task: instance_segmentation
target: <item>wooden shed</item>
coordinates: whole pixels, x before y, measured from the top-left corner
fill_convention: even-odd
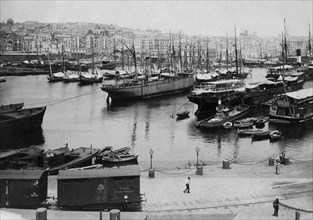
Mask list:
[[[46,171],[42,170],[0,170],[0,207],[14,207],[35,208],[39,207],[41,203],[45,202],[47,198],[47,185],[48,175]]]
[[[137,211],[141,209],[140,182],[140,170],[138,165],[126,166],[87,170],[60,170],[57,178],[58,198],[58,207],[65,209],[74,209],[95,210],[99,210],[100,206],[104,209],[111,210],[109,209],[117,208],[121,210],[132,210]]]

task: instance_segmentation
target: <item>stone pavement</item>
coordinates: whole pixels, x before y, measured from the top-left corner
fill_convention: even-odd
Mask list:
[[[230,164],[230,169],[222,169],[222,164],[217,164],[203,167],[203,175],[196,175],[196,169],[184,169],[172,171],[160,171],[156,166],[155,177],[152,179],[148,177],[148,171],[141,172],[141,192],[145,194],[146,202],[143,202],[143,212],[121,212],[121,219],[223,219],[295,219],[295,213],[298,208],[300,210],[300,219],[313,219],[313,186],[312,161],[309,162],[293,163],[282,167],[280,176],[274,173],[274,167],[269,166],[265,163],[253,165]],[[99,219],[99,212],[86,212],[62,211],[48,210],[48,220],[57,219]],[[35,210],[7,209],[0,209],[6,211],[21,215],[25,219],[35,219]],[[288,207],[280,206],[278,217],[272,216],[273,212],[272,202],[278,197],[282,203]],[[55,177],[49,177],[49,196],[56,196],[55,188],[56,184]],[[185,186],[185,180],[189,175],[191,178],[191,194],[183,193]],[[109,213],[104,211],[103,219],[109,219]]]

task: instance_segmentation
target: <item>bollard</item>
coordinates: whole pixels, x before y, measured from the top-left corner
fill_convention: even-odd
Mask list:
[[[297,211],[295,213],[295,220],[300,220],[300,213],[301,212]]]
[[[203,175],[203,166],[198,166],[196,170],[196,175]]]
[[[153,169],[149,169],[149,178],[154,178],[154,176],[155,170]]]
[[[47,209],[45,208],[40,208],[36,209],[36,220],[47,220]]]
[[[284,164],[287,165],[291,162],[290,161],[289,157],[285,157],[284,160]]]
[[[110,220],[120,220],[120,210],[118,209],[114,209],[110,210]]]
[[[269,158],[268,165],[270,166],[274,166],[274,158],[270,157],[272,158]]]
[[[229,169],[230,168],[229,165],[229,161],[227,160],[223,160],[223,169]]]

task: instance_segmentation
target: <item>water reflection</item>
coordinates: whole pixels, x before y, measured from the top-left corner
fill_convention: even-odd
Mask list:
[[[12,133],[9,133],[5,135],[0,135],[0,150],[7,149],[11,149],[27,147],[33,145],[40,145],[44,144],[45,140],[42,128],[38,128],[30,131],[24,131]]]

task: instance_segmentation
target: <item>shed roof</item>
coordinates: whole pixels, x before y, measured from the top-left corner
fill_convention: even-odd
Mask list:
[[[140,176],[140,170],[138,165],[133,165],[131,166],[126,166],[107,168],[98,169],[84,170],[60,170],[57,179],[74,179],[91,178],[112,177],[119,177],[136,176]]]
[[[40,179],[42,175],[47,171],[43,170],[0,170],[0,179]]]
[[[304,99],[310,97],[312,97],[313,95],[313,89],[311,88],[306,88],[308,89],[303,89],[296,91],[287,93],[287,96],[297,100]]]

